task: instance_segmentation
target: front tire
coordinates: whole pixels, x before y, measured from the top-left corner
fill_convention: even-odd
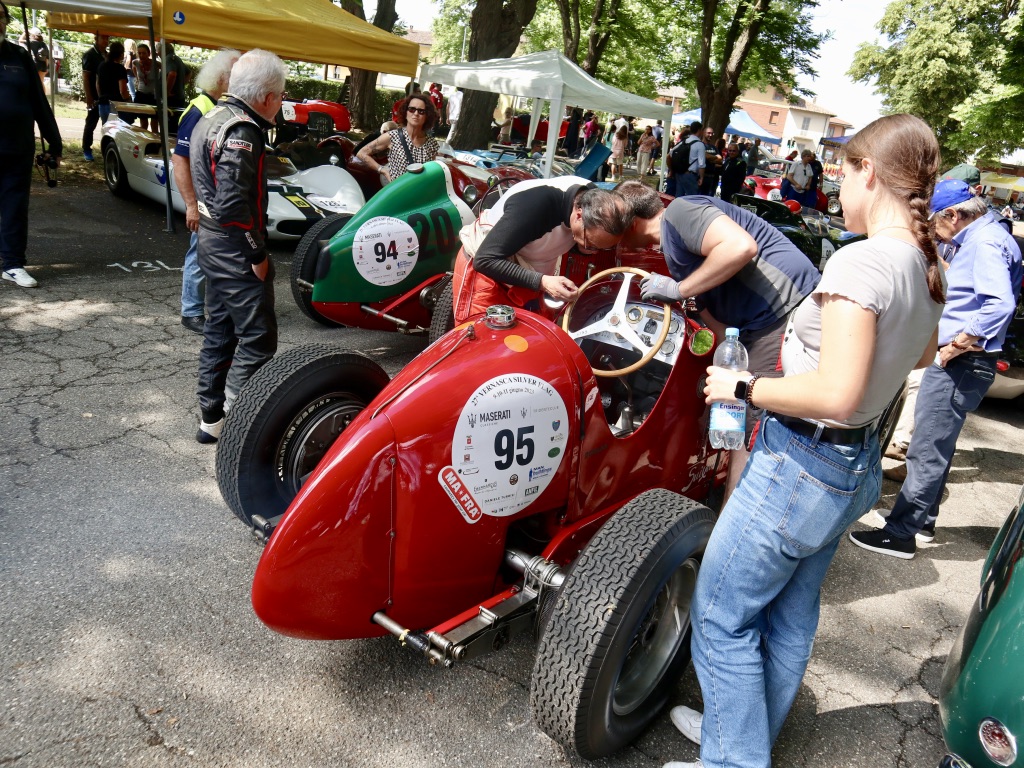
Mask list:
[[[666,703],[677,680],[690,658],[690,605],[702,557],[716,517],[706,506],[664,489],[654,489],[635,498],[605,524],[580,555],[567,575],[539,645],[531,683],[531,704],[537,724],[564,747],[590,759],[609,755],[640,736]]]
[[[109,190],[118,197],[128,197],[130,193],[130,188],[125,167],[121,160],[117,149],[116,142],[110,141],[104,151],[104,178]]]
[[[218,445],[216,457],[216,476],[223,498],[234,513],[250,526],[252,516],[258,514],[269,520],[283,513],[303,483],[345,428],[388,383],[388,374],[373,361],[361,354],[340,351],[325,345],[310,345],[289,350],[264,365],[244,386],[227,417]]]
[[[842,206],[838,194],[833,195],[829,195],[827,199],[827,213],[831,216],[841,217],[843,212]]]
[[[439,295],[432,310],[431,321],[428,336],[429,343],[433,343],[455,327],[455,322],[453,312],[453,285],[451,279]]]
[[[294,300],[304,314],[311,319],[323,325],[331,327],[342,327],[340,324],[320,314],[313,305],[311,290],[300,285],[300,281],[311,284],[315,282],[318,259],[320,251],[319,243],[324,240],[329,240],[344,228],[352,217],[352,214],[337,214],[323,219],[312,226],[301,239],[294,253],[290,274],[290,282]]]

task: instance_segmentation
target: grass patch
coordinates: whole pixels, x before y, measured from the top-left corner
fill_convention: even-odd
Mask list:
[[[75,97],[71,94],[64,92],[59,92],[56,97],[54,113],[56,117],[63,118],[84,119],[87,111],[85,103]]]
[[[80,141],[67,140],[63,142],[63,159],[57,173],[58,185],[72,187],[93,186],[105,184],[103,173],[103,164],[98,148],[94,145],[95,162],[84,162]],[[37,171],[35,178],[41,184],[45,183],[41,173]]]

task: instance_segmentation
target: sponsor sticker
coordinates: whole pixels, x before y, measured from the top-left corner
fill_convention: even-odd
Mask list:
[[[560,466],[564,450],[551,444],[565,444],[569,435],[568,412],[561,395],[546,381],[530,374],[510,373],[485,381],[470,395],[459,415],[452,441],[452,465],[459,467],[471,466],[477,472],[469,483],[470,493],[481,514],[501,517],[515,514],[530,505],[548,486]],[[463,468],[457,473],[468,474]]]
[[[253,143],[239,139],[228,139],[225,145],[227,149],[243,150],[251,152],[253,149]]]
[[[285,198],[298,208],[310,208],[312,207],[309,202],[308,202],[298,195],[285,195]]]
[[[281,108],[283,118],[287,121],[296,121],[296,112],[294,103],[290,102],[283,102]]]
[[[438,475],[438,480],[445,492],[456,506],[466,521],[471,524],[478,522],[482,516],[481,510],[469,489],[465,485],[453,467],[447,466],[441,469]]]
[[[380,216],[369,219],[361,225],[354,236],[352,250],[354,265],[362,278],[373,285],[383,287],[392,286],[404,280],[415,268],[419,254],[419,241],[413,228],[403,220],[387,216]]]

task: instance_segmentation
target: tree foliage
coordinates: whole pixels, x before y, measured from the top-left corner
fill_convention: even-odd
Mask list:
[[[952,165],[975,153],[982,159],[995,159],[1024,145],[1024,75],[1019,66],[1024,49],[1017,0],[962,0],[956,4],[940,0],[894,0],[876,27],[889,41],[885,45],[877,41],[860,45],[849,74],[859,81],[874,83],[888,113],[907,112],[924,119],[934,130],[942,148],[944,165]]]

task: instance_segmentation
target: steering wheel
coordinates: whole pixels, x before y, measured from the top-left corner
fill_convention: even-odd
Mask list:
[[[605,270],[592,276],[579,288],[576,299],[565,308],[562,321],[562,327],[575,341],[604,332],[616,334],[627,341],[642,354],[641,359],[630,365],[620,369],[611,370],[592,368],[596,377],[615,377],[629,374],[647,364],[660,350],[668,335],[671,317],[671,309],[668,303],[663,304],[663,314],[661,331],[653,344],[647,345],[626,319],[626,303],[633,275],[639,275],[641,279],[651,276],[649,272],[633,267],[618,267]],[[623,274],[625,277],[611,308],[604,316],[575,332],[568,331],[572,311],[582,294],[599,280],[614,274]]]

